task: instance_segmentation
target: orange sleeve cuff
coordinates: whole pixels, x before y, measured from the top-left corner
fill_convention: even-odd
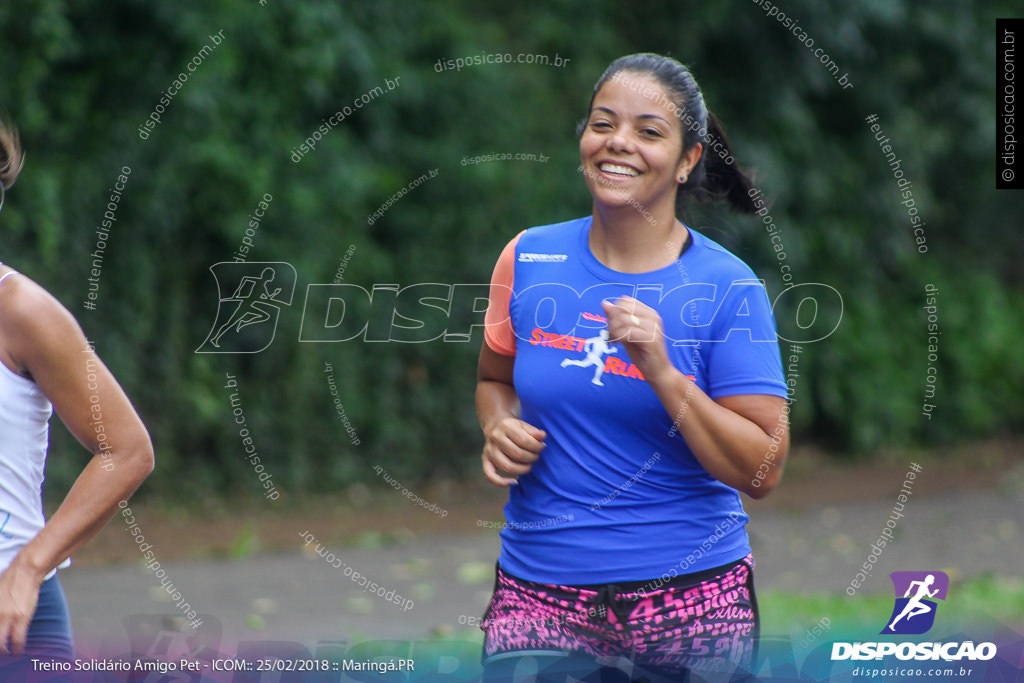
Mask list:
[[[507,244],[501,253],[494,268],[490,284],[488,309],[485,314],[485,341],[492,350],[502,355],[511,356],[516,355],[516,338],[510,316],[510,304],[514,281],[516,245],[525,230]]]

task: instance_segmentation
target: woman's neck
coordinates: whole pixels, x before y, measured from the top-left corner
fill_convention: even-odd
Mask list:
[[[629,205],[616,207],[599,206],[595,202],[593,210],[593,221],[588,240],[591,252],[602,264],[614,270],[625,273],[638,273],[649,272],[666,267],[677,260],[688,235],[687,228],[674,217],[674,210],[654,212],[648,212],[642,207]]]

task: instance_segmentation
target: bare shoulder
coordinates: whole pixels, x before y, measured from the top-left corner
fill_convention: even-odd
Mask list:
[[[84,336],[76,320],[66,307],[44,288],[23,274],[19,273],[6,278],[0,288],[0,320],[6,347],[11,357],[21,365],[28,358],[36,354],[57,351],[69,345],[79,345]]]

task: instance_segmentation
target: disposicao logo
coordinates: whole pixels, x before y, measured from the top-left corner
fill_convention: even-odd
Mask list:
[[[880,635],[918,635],[926,633],[933,626],[939,600],[945,601],[949,585],[949,576],[942,571],[898,571],[890,574],[895,593],[895,603],[891,614]],[[991,642],[975,643],[971,641],[955,642],[838,642],[833,644],[831,660],[879,660],[887,656],[895,656],[901,660],[990,660],[996,655],[997,647]]]
[[[894,585],[896,597],[894,609],[888,623],[879,634],[899,634],[906,635],[926,633],[933,625],[937,606],[936,599],[945,601],[948,589],[949,581],[948,575],[940,571],[917,572],[913,571],[900,571],[889,574]]]

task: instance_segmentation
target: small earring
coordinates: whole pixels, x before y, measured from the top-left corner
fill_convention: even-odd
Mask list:
[[[685,175],[679,177],[679,182],[681,183],[685,183],[687,178]]]

